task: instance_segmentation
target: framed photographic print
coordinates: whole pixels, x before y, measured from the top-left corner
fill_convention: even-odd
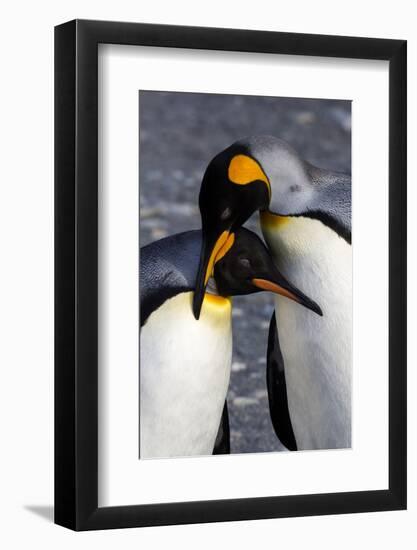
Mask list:
[[[56,278],[55,403],[55,522],[75,530],[82,530],[392,510],[406,508],[406,41],[77,20],[55,27],[55,236]]]

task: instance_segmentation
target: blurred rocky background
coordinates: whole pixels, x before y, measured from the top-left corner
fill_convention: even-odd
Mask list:
[[[198,204],[199,187],[207,164],[220,151],[242,137],[255,134],[270,134],[286,140],[307,160],[317,166],[347,173],[351,172],[351,101],[283,98],[141,91],[139,95],[140,123],[140,246],[171,234],[200,227]],[[274,433],[269,415],[266,381],[266,354],[269,323],[273,310],[273,297],[265,292],[256,295],[233,298],[233,322],[234,342],[232,372],[228,396],[232,453],[278,451],[283,448]],[[255,214],[245,225],[259,234],[258,218]]]

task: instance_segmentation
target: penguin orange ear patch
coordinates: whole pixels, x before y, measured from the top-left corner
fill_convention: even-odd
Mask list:
[[[240,185],[245,185],[258,180],[265,182],[270,190],[268,179],[261,167],[254,159],[246,155],[240,154],[235,156],[234,156],[230,162],[228,169],[228,178],[232,183]]]

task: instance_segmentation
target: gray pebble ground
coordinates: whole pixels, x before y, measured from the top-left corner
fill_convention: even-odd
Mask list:
[[[140,245],[142,246],[167,235],[200,227],[198,204],[199,189],[204,170],[212,157],[236,140],[252,134],[271,134],[286,140],[307,160],[320,167],[351,173],[351,103],[346,101],[175,93],[167,92],[140,92]],[[232,372],[228,398],[231,427],[231,444],[233,453],[272,451],[283,450],[273,431],[269,415],[266,382],[266,353],[269,322],[273,309],[273,297],[266,292],[251,296],[233,298],[233,317],[234,345]],[[247,227],[259,233],[258,216],[254,216],[246,223]]]

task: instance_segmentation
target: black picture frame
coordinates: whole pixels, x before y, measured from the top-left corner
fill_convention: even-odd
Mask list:
[[[55,392],[55,523],[76,530],[84,530],[146,526],[377,511],[406,509],[406,41],[212,28],[204,28],[96,21],[75,20],[55,27]],[[98,352],[97,348],[98,322],[98,249],[98,45],[103,43],[264,53],[381,60],[389,60],[389,488],[385,490],[254,498],[112,507],[98,507],[98,447]]]

